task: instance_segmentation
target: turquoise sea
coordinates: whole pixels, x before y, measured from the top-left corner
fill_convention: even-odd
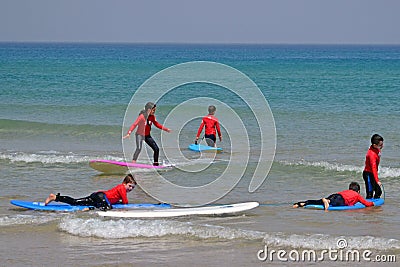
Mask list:
[[[400,261],[400,211],[398,202],[400,170],[400,46],[314,45],[232,45],[33,43],[0,43],[0,238],[0,266],[17,266],[64,265],[71,266],[127,266],[143,264],[147,266],[264,266],[268,265],[285,266],[313,265],[335,266],[349,264],[337,258],[314,262],[272,259],[260,260],[256,255],[261,249],[293,251],[335,249],[339,240],[347,240],[347,249],[370,250],[374,260],[351,262],[357,266],[376,265],[378,255],[390,266],[396,266],[388,260],[394,255]],[[250,155],[242,181],[218,203],[257,201],[262,205],[251,211],[229,216],[193,216],[169,219],[104,219],[92,212],[71,214],[28,211],[9,205],[10,199],[43,200],[51,193],[59,192],[76,197],[86,196],[93,191],[110,188],[122,181],[122,175],[103,175],[89,167],[88,162],[93,159],[125,160],[121,138],[126,129],[123,125],[125,113],[133,95],[143,83],[157,73],[174,65],[193,61],[216,62],[233,68],[248,76],[260,89],[271,109],[276,127],[276,150],[271,170],[261,187],[254,194],[247,191],[249,181],[259,160],[261,140],[259,126],[247,104],[231,91],[212,84],[189,84],[180,86],[161,96],[148,89],[148,101],[157,102],[157,118],[162,124],[174,108],[189,100],[203,97],[212,98],[232,108],[246,127],[248,136],[230,136],[227,129],[235,126],[235,121],[223,121],[223,108],[217,106],[216,116],[220,118],[224,137],[220,145],[225,151],[217,155],[210,167],[198,172],[186,172],[179,168],[187,163],[183,159],[196,159],[199,155],[186,149],[193,142],[200,120],[196,117],[181,129],[170,128],[179,136],[179,147],[162,145],[160,131],[154,128],[151,133],[162,149],[160,159],[176,164],[176,168],[161,174],[177,184],[192,186],[211,182],[225,171],[238,140],[249,141]],[[385,138],[379,173],[385,191],[385,206],[349,212],[323,212],[314,210],[292,209],[291,204],[300,200],[320,198],[347,188],[351,181],[359,182],[365,195],[362,176],[365,154],[370,144],[370,136],[376,132]],[[139,188],[128,195],[131,202],[158,202]],[[181,157],[165,157],[166,150],[181,151]],[[146,178],[154,173],[137,171],[135,175]],[[183,112],[188,113],[199,106],[189,104]],[[139,160],[147,163],[143,151]],[[240,169],[233,175],[242,176]]]

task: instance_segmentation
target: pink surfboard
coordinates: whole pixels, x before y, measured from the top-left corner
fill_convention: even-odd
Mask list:
[[[128,170],[128,168],[151,169],[160,169],[171,168],[174,166],[172,165],[163,165],[155,166],[148,164],[137,163],[108,160],[92,160],[89,162],[89,166],[94,169],[101,172],[106,173],[121,174],[125,174]]]

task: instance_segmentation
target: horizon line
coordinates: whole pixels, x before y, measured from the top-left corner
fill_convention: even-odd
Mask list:
[[[26,41],[18,40],[19,41],[2,40],[0,43],[3,44],[7,43],[28,44],[114,44],[137,45],[284,45],[288,46],[293,45],[325,46],[323,45],[330,46],[399,46],[400,43],[337,43],[328,43],[324,42],[320,43],[315,43],[309,42],[300,43],[268,42],[206,42],[141,42],[119,41],[42,41],[44,40],[39,41],[25,40]]]

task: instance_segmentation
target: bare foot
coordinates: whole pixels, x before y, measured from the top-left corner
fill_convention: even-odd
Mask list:
[[[56,200],[56,195],[51,193],[47,199],[45,201],[45,205],[47,205],[51,202],[55,200]]]
[[[132,163],[136,163],[136,160],[132,160]]]
[[[303,202],[300,202],[293,204],[293,208],[295,208],[304,207],[305,205],[305,203]]]
[[[323,198],[322,199],[324,205],[324,209],[327,210],[328,210],[329,206],[329,202],[331,201],[327,200],[329,199]]]

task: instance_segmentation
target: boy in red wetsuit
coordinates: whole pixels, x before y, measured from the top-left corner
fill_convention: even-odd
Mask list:
[[[149,117],[151,110],[153,107],[153,105],[147,105],[146,103],[145,109],[140,112],[136,120],[131,126],[127,133],[122,139],[129,138],[131,134],[137,126],[137,130],[135,134],[136,145],[136,149],[133,155],[132,162],[135,163],[142,149],[142,145],[144,140],[145,140],[145,131],[148,117]]]
[[[326,211],[330,206],[352,206],[358,202],[360,202],[367,207],[374,206],[374,203],[366,200],[360,195],[360,185],[356,182],[351,182],[348,190],[341,191],[335,194],[332,194],[326,198],[324,198],[317,200],[310,200],[299,202],[293,204],[293,208],[303,207],[309,205],[323,205]]]
[[[218,120],[214,115],[216,111],[216,107],[212,105],[211,104],[208,108],[208,110],[209,114],[207,116],[203,117],[202,122],[198,130],[195,141],[195,144],[197,144],[200,135],[204,126],[205,126],[205,133],[204,137],[206,138],[207,145],[212,147],[216,146],[216,133],[218,133],[219,138],[220,142],[222,141],[222,137],[220,129],[219,121]]]
[[[127,192],[128,193],[133,190],[136,184],[135,180],[131,174],[128,174],[124,179],[122,183],[109,190],[105,191],[99,191],[93,193],[89,196],[77,199],[67,196],[61,196],[59,192],[57,195],[51,193],[45,201],[45,205],[46,205],[53,201],[66,203],[75,206],[93,206],[100,209],[111,209],[113,204],[115,204],[121,201],[122,204],[128,204]]]
[[[381,152],[383,145],[383,141],[384,141],[383,137],[378,134],[374,134],[371,138],[371,145],[369,149],[366,154],[365,167],[363,173],[363,178],[365,183],[366,191],[366,199],[376,198],[380,198],[382,191],[380,187],[381,183],[378,177],[378,167],[380,162]]]

